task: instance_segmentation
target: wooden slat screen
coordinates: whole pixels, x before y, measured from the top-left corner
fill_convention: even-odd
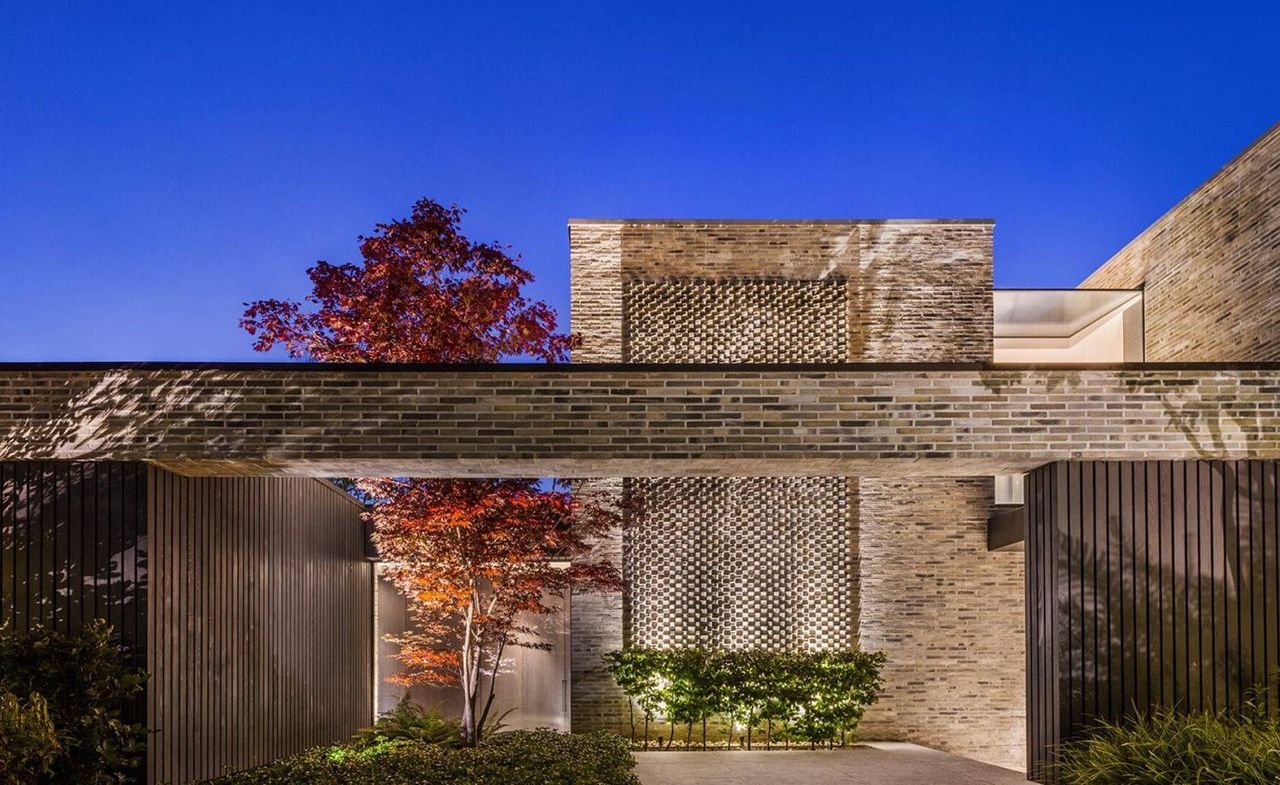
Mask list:
[[[1202,461],[1194,462],[1059,462],[1032,472],[1027,479],[1028,723],[1030,777],[1051,783],[1057,746],[1084,734],[1097,719],[1114,719],[1162,705],[1188,710],[1234,709],[1254,695],[1276,712],[1280,697],[1267,690],[1268,678],[1280,664],[1280,497],[1277,493],[1279,463],[1270,461]]]
[[[252,767],[307,748],[343,739],[371,721],[373,697],[372,564],[364,559],[364,538],[357,505],[340,491],[324,483],[304,478],[190,478],[151,468],[147,503],[152,527],[152,566],[149,662],[152,677],[148,714],[153,733],[148,749],[148,781],[182,784]]]

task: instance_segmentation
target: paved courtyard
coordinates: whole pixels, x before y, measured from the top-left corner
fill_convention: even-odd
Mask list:
[[[962,758],[915,745],[902,743],[869,743],[856,749],[817,751],[653,752],[636,753],[636,773],[644,785],[852,785],[1026,785],[1024,774]]]

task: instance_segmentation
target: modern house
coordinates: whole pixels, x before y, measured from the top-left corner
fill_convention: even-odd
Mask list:
[[[993,291],[991,220],[763,221],[570,220],[572,329],[584,338],[573,364],[433,367],[272,364],[45,364],[0,366],[0,612],[15,623],[69,625],[107,614],[147,668],[148,780],[184,783],[344,736],[392,700],[376,638],[405,621],[365,555],[358,508],[320,478],[355,475],[576,477],[589,492],[644,496],[652,519],[598,544],[625,572],[625,593],[571,597],[566,628],[547,629],[555,650],[526,657],[505,699],[538,725],[626,728],[626,701],[602,669],[601,655],[626,645],[885,649],[886,693],[863,722],[863,738],[906,739],[1049,778],[1054,749],[1100,719],[1159,704],[1188,709],[1239,706],[1280,664],[1280,126],[1275,127],[1072,290]],[[1280,711],[1280,693],[1257,693]]]

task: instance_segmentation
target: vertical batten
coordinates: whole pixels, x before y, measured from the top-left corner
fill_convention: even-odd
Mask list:
[[[1087,732],[1099,719],[1116,720],[1157,705],[1194,710],[1234,709],[1255,693],[1274,708],[1277,696],[1267,690],[1267,675],[1280,666],[1280,648],[1275,611],[1280,594],[1279,463],[1271,461],[1197,461],[1189,462],[1065,462],[1044,466],[1028,475],[1027,540],[1029,774],[1038,781],[1051,782],[1056,747]],[[1049,540],[1063,542],[1055,551]]]

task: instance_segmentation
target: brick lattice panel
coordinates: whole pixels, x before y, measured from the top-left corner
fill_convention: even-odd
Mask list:
[[[845,648],[856,643],[856,586],[853,574],[853,530],[844,478],[653,478],[628,481],[628,491],[643,497],[649,520],[626,532],[623,556],[629,614],[629,639],[634,645],[664,647],[706,646],[739,649],[757,646],[779,649]]]
[[[636,362],[696,362],[719,363],[752,362],[842,362],[847,352],[846,284],[842,278],[805,281],[763,278],[723,280],[662,278],[657,280],[629,279],[623,285],[628,360]]]
[[[848,361],[990,361],[992,353],[992,224],[988,221],[838,221],[572,220],[569,225],[571,261],[571,327],[583,340],[572,356],[576,362],[611,362],[653,354],[642,344],[663,338],[680,321],[690,321],[696,333],[727,339],[713,344],[720,356],[757,357],[762,350],[785,361],[802,361],[810,357]],[[716,328],[721,317],[713,308],[710,329],[697,322],[703,316],[673,301],[669,312],[656,311],[647,328],[624,330],[624,288],[633,281],[684,281],[685,295],[702,286],[723,286],[727,291],[753,289],[739,308],[724,308],[726,316],[751,322],[754,299],[763,300],[785,327],[797,324],[813,303],[788,300],[795,308],[779,308],[783,300],[822,286],[844,287],[846,341],[829,341],[823,333],[833,321],[824,320],[803,345],[787,335],[783,344],[771,345],[730,323],[727,330]],[[702,356],[683,353],[663,342],[673,361],[698,362]],[[710,294],[713,304],[719,309],[722,295]],[[742,286],[741,281],[771,281]]]

